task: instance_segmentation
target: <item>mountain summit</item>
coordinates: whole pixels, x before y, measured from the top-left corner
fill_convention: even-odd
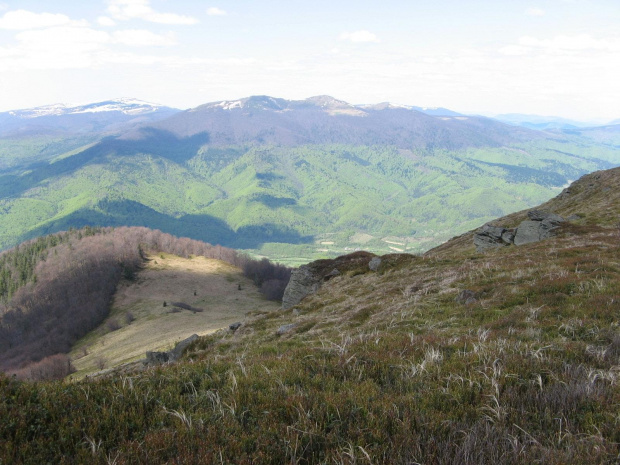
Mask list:
[[[9,111],[9,115],[24,119],[37,118],[47,116],[54,116],[71,115],[87,113],[116,112],[133,116],[157,112],[169,108],[162,105],[147,102],[133,98],[120,98],[116,99],[82,105],[68,105],[60,103],[32,108]]]
[[[500,146],[511,143],[541,138],[537,131],[507,125],[491,119],[477,116],[465,116],[443,109],[426,109],[389,104],[367,105],[358,106],[322,94],[303,100],[289,100],[267,96],[253,96],[240,99],[208,103],[172,116],[154,125],[158,129],[170,132],[180,137],[193,136],[200,133],[208,133],[210,145],[248,144],[263,143],[279,145],[323,144],[327,143],[365,145],[390,145],[405,149],[418,148],[443,148],[450,149],[477,146]]]
[[[126,131],[139,124],[151,123],[170,116],[180,110],[153,103],[146,102],[132,98],[119,98],[110,100],[82,105],[55,104],[25,109],[21,109],[0,113],[0,136],[19,137],[80,134],[90,136],[103,133],[117,133],[121,131]]]

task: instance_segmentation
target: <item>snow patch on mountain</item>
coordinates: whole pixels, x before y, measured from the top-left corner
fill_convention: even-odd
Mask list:
[[[17,110],[8,112],[10,115],[26,119],[36,118],[44,116],[55,116],[90,113],[117,112],[132,116],[146,114],[155,112],[166,107],[161,105],[147,102],[132,98],[121,98],[112,100],[83,105],[68,105],[60,103],[27,109]]]

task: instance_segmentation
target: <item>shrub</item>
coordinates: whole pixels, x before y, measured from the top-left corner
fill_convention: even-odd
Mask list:
[[[288,280],[274,279],[269,279],[261,284],[260,292],[263,293],[268,300],[281,301],[283,297],[284,292],[288,283]]]
[[[113,320],[109,320],[106,325],[109,331],[115,331],[121,328],[121,326],[118,320],[116,319],[111,319]]]
[[[38,362],[33,363],[22,369],[12,372],[19,379],[36,381],[62,379],[76,371],[75,367],[72,365],[71,360],[66,354],[57,354],[45,358]]]
[[[97,357],[99,358],[95,359],[95,365],[99,370],[103,370],[106,366],[107,364],[107,360],[103,357]]]

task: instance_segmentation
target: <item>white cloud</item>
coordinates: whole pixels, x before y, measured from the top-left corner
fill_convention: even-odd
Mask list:
[[[541,17],[545,15],[545,11],[542,9],[535,7],[531,7],[533,8],[528,8],[525,12],[526,15],[530,16]]]
[[[85,20],[77,21],[73,21],[67,16],[63,14],[40,13],[36,13],[25,10],[15,10],[5,13],[0,19],[0,29],[19,30],[26,30],[70,25],[75,26],[85,26],[89,24]]]
[[[22,31],[15,35],[16,45],[0,47],[0,69],[23,70],[98,69],[107,64],[119,62],[119,56],[132,57],[123,62],[138,64],[146,62],[167,64],[174,63],[174,57],[148,57],[142,54],[139,55],[114,49],[114,45],[137,47],[169,46],[177,43],[174,33],[156,34],[147,30],[128,29],[110,33],[88,27],[59,26],[45,29]]]
[[[212,16],[223,16],[227,15],[227,12],[217,7],[211,7],[207,9],[207,15]]]
[[[133,46],[166,46],[175,45],[177,42],[174,34],[170,33],[163,35],[153,33],[147,30],[125,30],[121,31],[117,31],[113,33],[113,42]]]
[[[94,67],[98,65],[97,54],[104,50],[106,44],[111,40],[108,33],[84,27],[66,27],[62,26],[45,29],[19,32],[16,36],[18,43],[15,47],[3,49],[4,59],[0,60],[0,67],[5,67],[16,70],[25,69],[29,70],[36,69],[74,69]]]
[[[97,18],[97,23],[102,26],[109,27],[115,26],[116,22],[109,17],[105,16],[101,16]]]
[[[152,9],[149,4],[149,0],[109,0],[108,12],[114,19],[121,20],[140,19],[151,22],[164,24],[185,25],[189,25],[198,23],[197,19],[190,16],[180,15],[173,13],[159,13]]]
[[[340,40],[347,40],[356,43],[365,43],[374,42],[376,43],[380,41],[377,36],[373,33],[366,30],[358,30],[360,31],[349,32],[345,32],[340,35]]]

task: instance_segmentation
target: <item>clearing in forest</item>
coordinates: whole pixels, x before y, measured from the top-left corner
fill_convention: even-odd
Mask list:
[[[194,334],[205,335],[238,321],[243,321],[248,312],[274,311],[280,307],[279,303],[266,300],[251,281],[242,275],[242,270],[220,260],[197,257],[188,259],[168,254],[151,255],[143,270],[135,274],[134,280],[123,280],[117,288],[109,317],[97,328],[77,343],[70,355],[78,372],[72,376],[79,378],[94,372],[143,358],[146,351],[167,350],[173,347],[175,343]],[[174,303],[181,303],[193,310],[182,308]]]

